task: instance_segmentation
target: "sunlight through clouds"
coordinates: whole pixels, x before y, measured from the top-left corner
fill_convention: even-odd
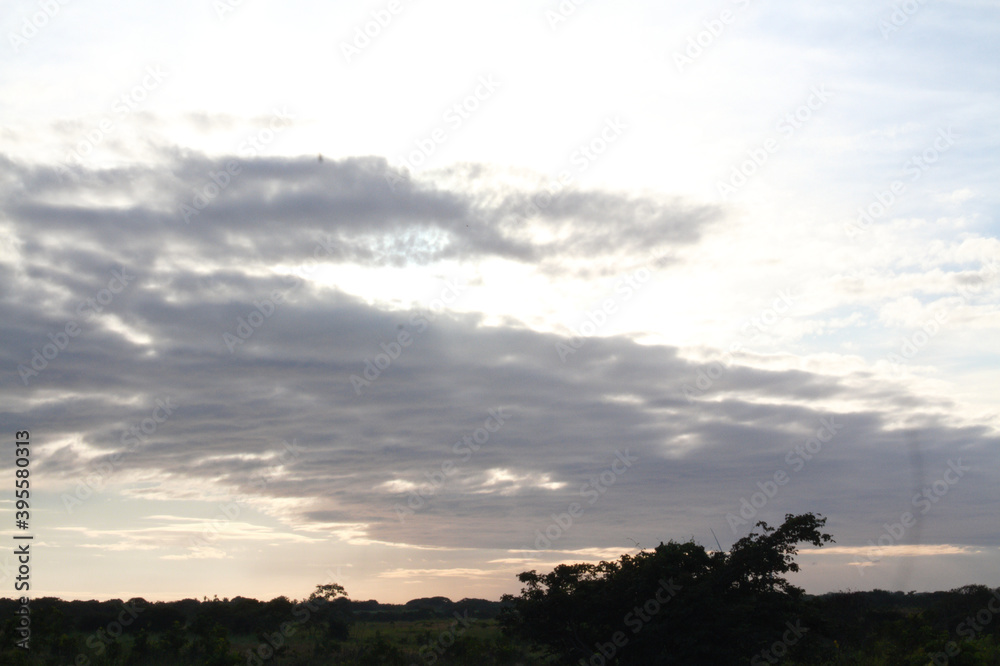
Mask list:
[[[10,431],[30,430],[33,522],[47,548],[38,593],[79,600],[149,594],[277,596],[308,589],[335,565],[350,568],[352,598],[404,602],[413,598],[513,593],[520,570],[604,559],[674,539],[731,547],[757,518],[778,525],[786,513],[822,512],[837,545],[801,552],[818,563],[796,577],[810,594],[851,587],[957,587],[998,562],[997,537],[983,525],[995,502],[1000,424],[996,386],[1000,291],[996,146],[998,28],[993,2],[926,3],[900,19],[890,5],[727,1],[717,6],[574,2],[475,4],[444,0],[393,3],[244,2],[132,4],[14,1],[3,19],[0,130],[0,390]],[[903,541],[885,548],[878,563],[854,558],[960,455],[972,468]],[[546,548],[529,548],[576,503],[580,511]],[[844,423],[836,437],[809,454],[821,418]],[[742,533],[730,527],[743,498],[754,512]],[[151,560],[160,567],[155,585],[137,578]]]

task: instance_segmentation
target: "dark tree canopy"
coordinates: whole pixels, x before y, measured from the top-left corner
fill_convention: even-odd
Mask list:
[[[737,541],[729,552],[708,552],[699,544],[670,542],[608,563],[560,565],[547,575],[528,570],[517,577],[525,586],[519,596],[507,595],[503,599],[511,605],[500,618],[506,632],[531,640],[565,663],[652,664],[717,664],[750,662],[754,655],[780,641],[803,636],[802,590],[790,584],[782,575],[799,570],[794,560],[799,542],[820,546],[833,540],[831,536],[820,531],[827,519],[808,513],[797,516],[789,514],[777,530],[760,521],[749,535]]]

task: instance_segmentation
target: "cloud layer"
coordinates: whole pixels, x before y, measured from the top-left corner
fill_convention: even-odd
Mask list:
[[[510,220],[540,192],[489,188],[472,178],[465,188],[404,181],[393,192],[385,178],[397,175],[383,160],[241,159],[230,183],[185,223],[176,202],[220,172],[219,161],[188,155],[160,166],[77,172],[70,177],[4,160],[4,221],[11,249],[3,263],[3,371],[8,407],[2,418],[45,430],[49,444],[37,475],[68,489],[101,469],[114,470],[103,482],[135,498],[194,499],[213,493],[250,498],[300,538],[450,549],[543,550],[606,549],[715,532],[728,543],[743,535],[757,518],[779,522],[784,512],[818,511],[830,515],[839,543],[861,545],[880,536],[874,525],[923,508],[911,498],[939,479],[956,459],[967,467],[948,501],[930,505],[935,520],[904,541],[989,547],[996,539],[982,519],[997,479],[995,433],[950,416],[947,407],[863,369],[842,373],[770,367],[749,350],[701,361],[685,358],[675,346],[642,344],[627,336],[569,338],[533,330],[514,319],[499,325],[441,307],[452,296],[474,304],[476,285],[448,279],[423,307],[386,308],[314,280],[313,257],[326,265],[422,265],[461,256],[562,267],[578,259],[640,261],[648,250],[668,255],[698,240],[704,226],[720,219],[719,211],[583,189],[565,192],[518,225]],[[177,544],[135,531],[130,544],[153,549]],[[217,544],[193,550],[182,556],[221,557]],[[150,532],[176,536],[183,518]],[[558,525],[577,503],[571,526]],[[278,265],[298,267],[282,275],[270,269]]]

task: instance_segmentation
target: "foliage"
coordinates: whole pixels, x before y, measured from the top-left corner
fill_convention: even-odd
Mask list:
[[[654,549],[595,564],[560,565],[544,576],[532,570],[517,576],[526,586],[520,596],[506,595],[510,608],[500,617],[507,634],[520,636],[545,648],[551,656],[568,663],[600,656],[610,663],[631,664],[708,664],[744,662],[785,635],[791,627],[799,626],[805,610],[801,602],[802,592],[781,576],[799,569],[794,560],[799,542],[807,542],[819,546],[833,539],[820,531],[826,519],[812,514],[788,515],[783,525],[775,530],[762,521],[727,553],[710,553],[696,543],[662,543]]]
[[[83,664],[90,666],[223,666],[249,664],[272,666],[324,666],[328,664],[432,664],[436,666],[529,666],[579,662],[556,652],[576,646],[587,651],[584,663],[782,664],[786,666],[984,666],[1000,666],[1000,591],[974,584],[946,592],[841,592],[810,597],[782,579],[793,568],[796,543],[825,543],[821,519],[788,521],[777,530],[761,525],[728,553],[710,553],[694,543],[666,543],[655,549],[596,565],[565,565],[546,575],[526,571],[522,596],[504,602],[433,597],[396,605],[353,601],[335,588],[318,588],[314,596],[297,602],[281,596],[266,602],[242,597],[153,603],[138,599],[128,601],[145,609],[109,643],[94,638],[122,616],[122,601],[63,601],[52,598],[34,599],[31,653],[14,648],[16,600],[0,599],[0,665]],[[328,612],[350,613],[347,634],[335,641],[329,637]],[[781,621],[799,622],[807,631],[792,644],[777,642],[787,628]],[[615,631],[628,641],[621,647],[614,642]],[[493,619],[504,606],[503,625]]]

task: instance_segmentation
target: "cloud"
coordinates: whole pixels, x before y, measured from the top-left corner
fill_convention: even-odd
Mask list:
[[[318,526],[329,537],[441,547],[531,548],[536,534],[577,501],[586,511],[558,547],[623,544],[626,536],[648,543],[717,526],[778,469],[787,469],[786,458],[831,412],[844,422],[843,430],[767,511],[819,509],[846,521],[867,511],[856,503],[859,495],[909,508],[908,438],[891,424],[898,417],[918,425],[926,448],[924,466],[931,472],[958,449],[982,461],[993,438],[987,429],[949,426],[945,419],[919,415],[926,402],[890,385],[859,386],[842,378],[807,372],[734,366],[706,399],[689,402],[682,391],[700,369],[669,347],[640,345],[625,338],[594,339],[565,365],[554,348],[560,337],[502,326],[482,327],[476,317],[439,316],[425,321],[426,330],[359,396],[350,382],[380,350],[378,339],[391,339],[419,313],[381,311],[342,294],[310,295],[274,314],[238,357],[228,354],[219,339],[226,322],[204,316],[202,305],[174,306],[170,316],[150,317],[156,310],[150,296],[133,313],[155,341],[154,353],[109,337],[87,352],[60,356],[31,389],[40,396],[49,382],[64,387],[58,407],[41,401],[23,409],[22,419],[48,423],[53,436],[79,438],[37,464],[39,473],[71,482],[117,452],[126,426],[152,414],[156,400],[169,395],[177,411],[119,464],[122,481],[134,473],[160,480],[152,490],[165,496],[204,496],[205,487],[217,488],[222,503],[228,495],[256,497],[255,506],[302,530]],[[962,507],[982,493],[971,486],[963,498],[934,510],[953,519],[934,528],[942,539],[966,533],[975,521],[962,517]],[[507,415],[503,424],[478,451],[461,445],[500,407]],[[606,485],[599,476],[612,468],[618,450],[637,457],[641,462]],[[824,401],[868,401],[868,409],[841,414],[823,409]],[[398,506],[407,506],[417,490],[424,496],[418,509],[400,521]],[[132,404],[101,399],[121,392],[126,385]],[[845,524],[846,537],[868,538],[864,529]],[[292,439],[299,452],[276,464]],[[591,505],[582,488],[603,490]],[[975,473],[982,478],[997,474],[982,464]],[[633,400],[607,400],[608,393],[633,395]],[[156,533],[183,528],[175,522]]]
[[[781,469],[791,478],[759,513],[774,524],[787,512],[817,511],[832,515],[839,542],[864,543],[871,535],[871,501],[887,522],[908,509],[918,480],[929,482],[958,454],[972,464],[971,480],[934,508],[920,535],[925,542],[984,544],[994,539],[967,510],[987,504],[998,473],[990,458],[997,434],[948,418],[948,407],[861,369],[844,373],[799,368],[796,360],[737,355],[708,391],[692,400],[685,391],[705,368],[672,345],[640,343],[628,336],[595,337],[564,361],[556,347],[566,338],[530,328],[514,318],[487,322],[483,315],[378,304],[302,273],[291,281],[274,269],[319,256],[329,265],[422,266],[450,261],[496,259],[574,276],[587,261],[598,267],[695,246],[706,227],[720,218],[718,209],[589,190],[564,191],[530,217],[516,218],[543,190],[491,185],[471,177],[464,187],[407,179],[390,188],[385,177],[398,175],[381,159],[240,158],[227,186],[186,223],[178,206],[216,180],[227,162],[178,151],[156,166],[133,165],[60,177],[56,169],[0,161],[3,227],[9,247],[0,261],[2,372],[18,422],[44,424],[52,448],[36,471],[69,489],[96,472],[104,489],[143,498],[241,498],[283,523],[284,531],[235,520],[221,533],[226,541],[342,542],[428,549],[494,548],[514,553],[611,553],[635,540],[647,545],[715,530],[729,537],[727,518]],[[208,523],[161,518],[158,527],[84,535],[110,548],[182,545]],[[788,459],[832,416],[844,424],[834,439],[793,474]],[[21,371],[50,343],[56,354],[26,380]],[[176,557],[221,558],[226,548],[215,543]],[[902,300],[885,315],[907,321],[914,302]],[[575,503],[581,511],[562,527]],[[538,549],[539,533],[551,542]]]
[[[460,258],[464,260],[489,257],[536,263],[658,249],[665,252],[697,241],[705,227],[721,217],[718,208],[601,191],[553,188],[540,181],[531,190],[489,184],[486,171],[467,170],[463,186],[438,187],[434,181],[414,180],[376,156],[319,162],[314,159],[221,157],[217,159],[184,151],[165,151],[159,164],[102,169],[34,167],[0,157],[0,189],[6,200],[4,211],[16,230],[39,225],[59,235],[34,241],[24,248],[62,266],[62,270],[42,269],[32,276],[49,284],[72,280],[72,273],[90,274],[103,261],[169,267],[179,259],[160,250],[170,247],[190,261],[206,260],[213,269],[241,274],[260,266],[306,261],[320,242],[323,261],[396,266]]]

